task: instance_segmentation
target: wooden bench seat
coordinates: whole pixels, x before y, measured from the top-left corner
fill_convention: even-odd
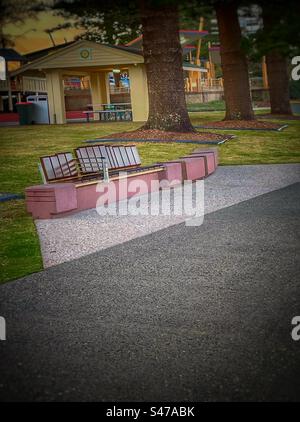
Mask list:
[[[45,182],[48,183],[84,181],[88,179],[102,179],[104,171],[104,164],[105,162],[110,176],[117,176],[122,171],[129,173],[135,173],[158,168],[163,166],[158,164],[147,166],[141,166],[141,160],[137,149],[135,145],[106,145],[100,144],[91,146],[79,147],[74,150],[75,157],[69,152],[63,152],[51,155],[40,157],[41,166]]]
[[[109,174],[115,174],[121,171],[134,172],[155,168],[163,166],[159,164],[148,166],[141,166],[141,160],[136,145],[112,145],[96,144],[96,145],[81,147],[75,149],[75,154],[80,166],[82,174],[86,174],[97,171],[103,171],[103,157],[105,160],[108,167]]]

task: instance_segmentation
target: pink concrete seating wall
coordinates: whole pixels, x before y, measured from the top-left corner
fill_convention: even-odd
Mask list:
[[[190,154],[192,155],[196,155],[201,154],[199,155],[206,153],[210,154],[214,154],[215,166],[216,167],[218,166],[219,162],[219,158],[218,149],[216,148],[212,148],[208,150],[197,149]]]
[[[199,153],[193,153],[190,155],[186,157],[182,157],[185,158],[197,159],[202,158],[204,161],[205,173],[205,177],[206,177],[213,173],[215,170],[217,166],[216,162],[215,153],[206,151],[207,152]]]
[[[105,186],[104,182],[97,180],[87,182],[75,183],[71,182],[65,183],[54,183],[28,187],[25,191],[27,210],[36,219],[46,219],[62,217],[72,213],[94,208],[99,204],[104,205],[116,201],[116,197],[109,192],[115,191],[118,199],[122,200],[133,196],[136,192],[130,192],[125,189],[121,189],[122,183],[126,183],[122,177],[112,179],[106,184],[106,188],[99,191],[99,186]],[[126,180],[128,182],[143,180],[143,187],[139,190],[139,194],[147,193],[157,189],[176,185],[186,180],[196,180],[204,178],[211,174],[217,167],[217,159],[214,151],[207,151],[198,153],[169,162],[163,163],[163,167],[149,171],[139,172],[130,175]]]
[[[181,180],[192,180],[192,181],[200,179],[205,177],[205,167],[204,158],[202,157],[183,157],[179,159],[170,163],[177,163],[181,165]]]
[[[88,185],[82,184],[76,185],[77,203],[77,211],[80,211],[88,209],[96,208],[97,205],[106,205],[115,201],[115,196],[111,194],[115,191],[117,199],[122,200],[132,197],[135,193],[122,188],[122,183],[126,183],[125,179],[118,179],[116,180],[112,180],[106,184],[108,186],[101,192],[97,192],[96,187],[98,183],[93,183]],[[128,177],[127,181],[133,182],[137,180],[143,180],[142,190],[139,186],[139,194],[145,194],[154,190],[158,189],[158,183],[152,183],[156,181],[159,182],[161,177],[160,175],[161,171],[153,171],[145,174],[137,174],[132,177]],[[111,189],[112,185],[114,185],[114,189]]]

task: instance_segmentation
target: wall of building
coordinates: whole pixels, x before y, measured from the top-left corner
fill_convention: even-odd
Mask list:
[[[83,111],[88,109],[87,105],[92,103],[92,99],[91,95],[90,90],[67,90],[69,91],[65,91],[65,105],[66,111]]]

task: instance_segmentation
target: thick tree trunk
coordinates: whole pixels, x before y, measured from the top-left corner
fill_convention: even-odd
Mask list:
[[[292,115],[289,97],[289,78],[287,68],[287,62],[286,58],[279,53],[273,51],[266,54],[267,73],[269,88],[271,110],[271,114]]]
[[[279,52],[275,49],[267,51],[266,57],[267,73],[270,97],[271,113],[275,114],[292,115],[292,112],[289,99],[289,78],[286,58]],[[267,33],[273,31],[279,21],[280,23],[281,14],[279,9],[270,8],[269,5],[263,4],[263,19],[264,29]]]
[[[195,132],[189,118],[186,105],[185,98],[182,53],[179,36],[178,13],[176,6],[159,6],[151,5],[151,0],[140,0],[141,19],[143,28],[143,50],[148,84],[149,102],[149,116],[144,128],[147,129],[155,129],[167,131],[186,132]]]
[[[221,48],[220,51],[222,68],[224,83],[224,92],[226,107],[226,111],[225,120],[255,120],[252,106],[248,70],[247,60],[245,55],[241,48],[241,32],[238,19],[236,2],[226,2],[220,2],[216,3],[215,7],[217,15]]]

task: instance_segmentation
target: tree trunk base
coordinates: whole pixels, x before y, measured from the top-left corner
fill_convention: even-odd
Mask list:
[[[251,121],[257,121],[256,116],[251,114],[252,115],[246,115],[241,118],[238,115],[237,117],[231,116],[225,116],[223,120],[221,121],[246,121],[244,120]]]
[[[192,125],[188,124],[181,124],[183,123],[178,124],[174,123],[161,125],[158,123],[151,124],[151,122],[147,121],[141,128],[141,130],[159,130],[167,132],[189,133],[195,133],[197,132],[195,128]]]
[[[192,133],[190,132],[180,132],[168,131],[153,129],[145,129],[142,127],[138,129],[133,131],[110,134],[105,136],[106,140],[108,138],[114,141],[121,139],[125,141],[142,142],[152,141],[159,142],[168,142],[172,143],[173,142],[184,141],[188,142],[195,141],[196,143],[200,141],[204,143],[211,142],[218,143],[232,138],[232,135],[226,134],[211,133],[205,132],[196,131]]]

